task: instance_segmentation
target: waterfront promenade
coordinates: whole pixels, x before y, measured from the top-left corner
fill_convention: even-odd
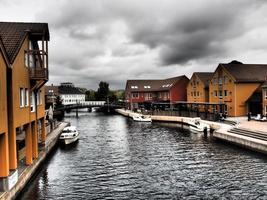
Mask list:
[[[39,167],[41,167],[42,164],[51,151],[55,146],[58,140],[59,135],[62,131],[69,123],[63,122],[62,122],[58,124],[56,128],[47,135],[47,138],[44,146],[40,148],[39,157],[38,159],[34,160],[33,164],[29,166],[20,166],[18,170],[19,174],[19,177],[17,182],[13,188],[9,191],[4,192],[0,193],[0,200],[9,199],[14,199],[21,192],[28,182],[34,175],[34,174]]]
[[[237,118],[229,118],[229,120],[237,122],[237,125],[235,126],[223,123],[201,120],[205,123],[209,124],[213,130],[210,134],[214,139],[218,139],[229,142],[242,147],[255,151],[267,154],[267,140],[264,139],[267,138],[267,129],[266,122],[247,121],[245,117],[241,117]],[[186,117],[174,116],[163,116],[151,115],[152,121],[167,122],[187,124],[187,122],[190,118]],[[115,110],[120,114],[130,118],[133,116],[138,114],[128,110],[120,109]]]

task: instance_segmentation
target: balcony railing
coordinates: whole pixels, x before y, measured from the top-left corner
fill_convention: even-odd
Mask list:
[[[46,68],[29,68],[30,75],[30,79],[37,80],[48,80],[48,69]]]

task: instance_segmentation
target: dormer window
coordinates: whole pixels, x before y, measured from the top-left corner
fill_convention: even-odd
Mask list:
[[[151,86],[147,85],[149,86],[144,86],[145,89],[151,88]]]
[[[131,89],[138,89],[138,86],[131,86]]]

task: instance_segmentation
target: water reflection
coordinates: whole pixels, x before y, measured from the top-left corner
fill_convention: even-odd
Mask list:
[[[151,199],[214,199],[218,198],[247,199],[266,199],[267,184],[266,165],[267,161],[266,157],[239,148],[205,139],[201,135],[192,133],[173,124],[156,124],[136,123],[129,119],[119,116],[107,116],[99,114],[92,113],[82,115],[77,119],[71,116],[65,118],[78,127],[80,134],[80,142],[71,148],[58,148],[47,164],[42,169],[36,178],[30,185],[21,198],[26,199]]]

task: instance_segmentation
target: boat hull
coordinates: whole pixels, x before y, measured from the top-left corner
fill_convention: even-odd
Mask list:
[[[71,138],[60,139],[61,143],[65,144],[66,145],[71,144],[77,141],[78,141],[79,137],[80,136],[75,136],[77,137]]]

